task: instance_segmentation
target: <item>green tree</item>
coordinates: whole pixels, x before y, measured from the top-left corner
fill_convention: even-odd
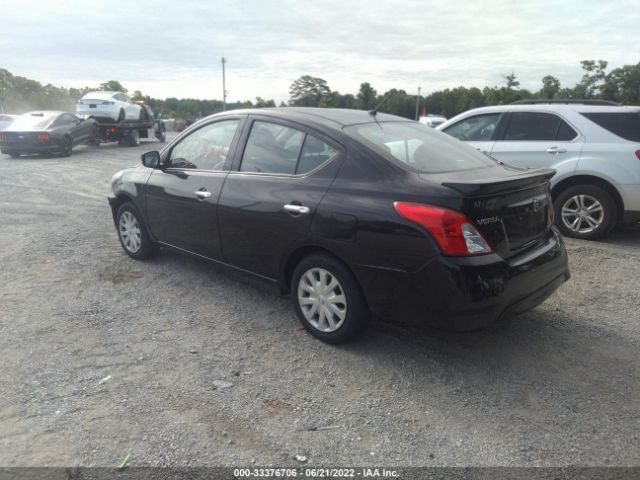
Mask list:
[[[608,62],[603,60],[584,60],[580,62],[582,68],[585,72],[581,80],[574,88],[574,97],[577,98],[592,99],[597,97],[606,77],[605,69],[607,68]]]
[[[551,75],[547,75],[542,78],[542,82],[543,86],[539,92],[538,91],[538,96],[545,99],[554,99],[560,90],[561,85],[560,80],[555,77]]]
[[[360,85],[359,91],[356,97],[355,105],[357,109],[370,110],[374,108],[378,102],[377,97],[377,93],[375,89],[367,82],[365,82]]]
[[[309,75],[303,75],[292,83],[290,87],[290,104],[296,106],[311,106],[316,107],[320,105],[324,97],[330,96],[331,92],[330,88],[325,80],[317,77],[313,77]]]
[[[100,84],[100,90],[108,91],[121,92],[127,94],[128,90],[122,86],[120,82],[116,80],[110,80],[108,81]]]
[[[507,75],[503,75],[504,80],[506,85],[506,88],[510,90],[516,88],[520,86],[520,82],[517,79],[517,75],[512,71],[511,73]]]
[[[627,65],[613,70],[609,73],[600,89],[601,95],[603,99],[616,101],[626,104],[632,104],[636,105],[640,103],[640,62],[635,65]]]

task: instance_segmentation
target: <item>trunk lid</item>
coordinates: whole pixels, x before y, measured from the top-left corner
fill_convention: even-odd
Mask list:
[[[472,171],[465,171],[427,176],[430,181],[435,181],[462,194],[461,212],[474,222],[476,227],[485,238],[495,252],[504,258],[510,258],[545,241],[549,234],[552,223],[553,207],[549,191],[549,181],[556,171],[552,169],[523,170],[509,167],[497,166],[497,167]]]

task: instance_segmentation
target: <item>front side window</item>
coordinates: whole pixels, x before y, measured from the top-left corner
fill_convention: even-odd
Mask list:
[[[464,170],[476,168],[495,166],[495,162],[475,149],[449,136],[412,122],[381,122],[356,125],[345,128],[346,132],[387,158],[391,158],[409,167],[422,173],[434,173]]]
[[[498,121],[501,114],[499,113],[472,116],[452,125],[442,131],[462,141],[488,141],[492,139]]]
[[[169,162],[169,168],[178,168],[199,169],[217,171],[224,171],[228,152],[238,127],[240,120],[227,120],[206,125],[196,130],[176,144],[171,151]]]
[[[509,141],[538,141],[571,140],[578,135],[566,122],[556,115],[539,112],[513,112],[510,116],[509,121],[504,134],[504,140]]]

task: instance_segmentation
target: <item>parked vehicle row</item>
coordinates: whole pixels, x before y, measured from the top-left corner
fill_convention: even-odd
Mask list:
[[[457,140],[403,118],[374,112],[330,109],[289,108],[234,111],[208,117],[189,128],[162,150],[144,153],[141,165],[114,174],[109,202],[120,241],[127,255],[140,260],[153,256],[163,246],[253,274],[289,292],[302,325],[317,338],[330,343],[346,342],[363,328],[371,314],[384,318],[411,319],[455,330],[476,329],[531,308],[541,302],[570,277],[564,245],[554,224],[548,182],[555,172],[550,169],[527,170],[501,165]]]
[[[604,102],[590,101],[570,103],[541,101],[479,108],[462,113],[436,128],[509,165],[531,168],[554,168],[557,173],[551,180],[551,193],[554,200],[556,223],[564,235],[585,239],[595,239],[607,234],[617,223],[637,223],[640,219],[640,107],[626,107]]]

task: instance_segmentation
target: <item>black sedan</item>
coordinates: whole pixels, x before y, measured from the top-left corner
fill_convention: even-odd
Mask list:
[[[84,120],[72,114],[59,111],[34,111],[20,116],[6,129],[0,132],[0,148],[1,152],[15,158],[23,154],[32,154],[36,153],[47,154],[54,153],[63,156],[70,156],[74,146],[89,142],[97,135],[97,122],[92,119]]]
[[[564,244],[554,224],[548,184],[554,170],[525,170],[506,167],[458,141],[415,122],[382,113],[348,110],[286,108],[232,111],[208,117],[189,128],[162,151],[143,154],[142,165],[114,174],[110,203],[119,238],[126,253],[137,260],[151,257],[162,246],[222,264],[266,280],[291,293],[295,311],[306,329],[324,342],[339,343],[350,339],[363,328],[371,315],[414,320],[454,330],[473,330],[530,309],[544,300],[570,277]]]

